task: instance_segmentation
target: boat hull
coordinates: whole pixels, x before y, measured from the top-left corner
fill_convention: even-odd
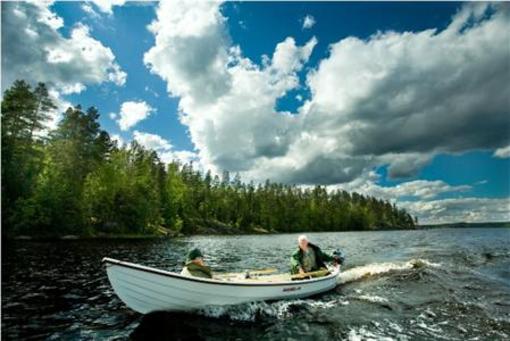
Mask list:
[[[144,314],[154,311],[187,311],[200,309],[209,306],[233,305],[248,302],[302,298],[328,291],[336,287],[336,278],[339,270],[335,269],[330,275],[321,278],[305,280],[264,283],[232,282],[183,276],[182,275],[109,258],[105,258],[106,269],[109,280],[116,294],[128,307],[140,313]]]

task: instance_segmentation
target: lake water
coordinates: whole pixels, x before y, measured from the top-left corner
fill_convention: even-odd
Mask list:
[[[152,339],[209,339],[214,340],[237,339],[277,340],[306,339],[325,340],[346,339],[355,340],[378,339],[419,340],[442,339],[454,340],[479,339],[510,340],[510,229],[439,229],[434,230],[376,232],[312,233],[308,237],[328,252],[340,247],[348,257],[340,280],[344,283],[335,290],[311,299],[247,304],[225,308],[213,308],[192,314],[161,312],[143,316],[128,309],[113,293],[100,260],[106,256],[174,271],[179,270],[187,249],[198,247],[206,253],[206,261],[217,271],[236,271],[253,268],[275,267],[287,271],[289,256],[295,246],[296,234],[253,236],[198,236],[174,240],[140,241],[72,241],[51,242],[10,241],[2,246],[2,335],[3,339]]]

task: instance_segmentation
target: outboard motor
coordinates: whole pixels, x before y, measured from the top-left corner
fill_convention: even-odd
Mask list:
[[[342,265],[345,261],[345,257],[343,253],[340,249],[336,249],[333,253],[333,256],[338,264]]]

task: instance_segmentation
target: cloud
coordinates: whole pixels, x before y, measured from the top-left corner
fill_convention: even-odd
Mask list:
[[[81,9],[86,13],[93,18],[97,18],[100,16],[94,9],[91,3],[85,2],[81,4]]]
[[[123,138],[118,134],[111,134],[110,136],[111,140],[116,142],[118,147],[123,147],[125,144],[125,142]]]
[[[228,62],[227,43],[223,23],[225,19],[221,14],[217,2],[201,1],[178,0],[160,2],[157,12],[158,19],[151,24],[149,30],[154,33],[156,43],[144,56],[144,61],[151,71],[167,81],[167,89],[171,95],[183,97],[188,101],[195,103],[210,103],[227,92],[231,85],[231,79],[225,67]]]
[[[495,153],[494,151],[494,156],[500,158],[510,158],[510,145],[508,145],[508,146],[496,149]]]
[[[125,131],[136,125],[139,122],[149,117],[151,113],[156,110],[144,101],[128,101],[121,104],[120,111],[119,115],[114,115],[110,114],[110,118],[115,117],[117,118],[117,122],[121,130]]]
[[[174,161],[178,161],[182,164],[188,164],[193,163],[195,169],[200,171],[204,174],[204,169],[201,164],[197,154],[191,151],[182,150],[180,151],[168,151],[160,153],[159,154],[160,159],[165,163],[169,163]]]
[[[125,4],[127,0],[93,0],[92,2],[95,4],[100,11],[109,15],[113,14],[112,8],[113,10],[113,6],[121,6]]]
[[[394,186],[383,186],[376,184],[380,179],[379,175],[372,171],[365,173],[351,182],[338,185],[334,185],[329,188],[332,190],[337,189],[341,189],[349,191],[355,191],[359,193],[384,199],[392,202],[403,201],[428,200],[433,199],[442,194],[465,193],[469,192],[473,186],[469,185],[464,185],[452,186],[440,180],[416,180],[403,182]]]
[[[393,187],[379,187],[394,196],[399,197],[414,197],[422,199],[430,199],[434,198],[440,194],[458,192],[466,192],[471,190],[473,186],[467,185],[452,186],[440,180],[431,181],[423,180],[415,180],[396,185]]]
[[[167,140],[158,135],[149,133],[142,132],[135,130],[133,134],[134,139],[143,146],[148,149],[151,149],[159,152],[162,151],[167,151],[173,148],[172,147],[171,143]]]
[[[302,69],[304,63],[308,61],[313,50],[317,43],[317,39],[314,37],[310,40],[302,47],[298,47],[292,37],[287,37],[282,43],[277,44],[272,58],[271,69],[278,75],[284,76],[300,70]]]
[[[191,151],[182,150],[178,151],[174,150],[172,144],[167,140],[160,136],[156,134],[149,133],[137,131],[135,130],[133,134],[134,139],[144,147],[148,149],[155,150],[158,154],[161,160],[165,163],[169,163],[173,161],[178,161],[185,164],[192,162],[197,166],[197,169],[203,170],[197,156],[197,154]]]
[[[460,152],[479,148],[492,149],[508,143],[510,124],[508,117],[509,99],[504,93],[510,93],[510,70],[508,64],[510,50],[504,46],[510,38],[510,24],[508,7],[495,5],[492,16],[486,5],[465,5],[444,31],[439,32],[433,29],[420,32],[390,32],[378,33],[366,40],[350,37],[331,45],[329,57],[321,61],[317,70],[309,74],[307,81],[312,93],[309,117],[310,125],[343,136],[337,141],[344,151],[351,155],[374,155],[381,161],[390,163],[390,174],[396,176],[410,176],[427,163],[437,152]],[[481,11],[487,15],[480,16]]]
[[[51,88],[63,94],[78,93],[84,90],[87,85],[100,84],[104,82],[112,82],[118,85],[125,84],[126,74],[115,61],[115,57],[111,49],[92,37],[89,27],[79,23],[70,29],[69,37],[65,37],[58,29],[64,25],[63,19],[49,9],[52,2],[6,2],[2,4],[2,89],[6,89],[16,79],[24,79],[33,83],[38,82],[45,82]]]
[[[430,224],[460,222],[487,222],[510,221],[510,198],[452,198],[430,201],[406,202],[400,202],[399,205],[409,211],[410,213],[419,217],[420,224]]]
[[[287,38],[276,46],[272,57],[265,57],[263,66],[259,66],[243,56],[239,46],[231,46],[224,26],[225,20],[217,2],[189,1],[178,2],[160,2],[157,12],[157,19],[149,26],[155,37],[156,44],[144,55],[144,61],[151,71],[166,80],[169,94],[180,97],[179,106],[181,113],[181,121],[188,126],[193,142],[200,152],[200,158],[209,168],[236,171],[249,171],[260,158],[271,158],[284,156],[289,146],[291,136],[290,127],[295,118],[288,113],[279,113],[274,110],[276,99],[299,85],[298,73],[309,58],[317,41],[313,38],[303,46],[298,46],[293,38]]]
[[[414,152],[410,153],[390,153],[383,155],[379,157],[380,162],[389,164],[388,170],[388,174],[390,178],[403,178],[410,177],[414,175],[421,169],[425,166],[430,163],[434,155],[433,153],[419,153]]]
[[[431,181],[425,180],[417,180],[404,182],[392,187],[379,185],[380,175],[370,170],[352,181],[344,184],[328,186],[328,190],[332,191],[339,189],[371,196],[390,201],[405,209],[414,216],[418,216],[420,224],[430,224],[460,222],[510,221],[510,198],[491,198],[457,197],[468,195],[474,186],[484,184],[488,181],[480,181],[470,185],[463,185],[453,186],[440,180]],[[441,196],[447,196],[447,198],[437,198]]]
[[[306,15],[303,20],[303,24],[302,28],[304,29],[308,29],[312,28],[315,24],[316,22],[314,17],[310,15]]]
[[[465,4],[443,31],[432,29],[416,32],[378,32],[366,39],[348,37],[330,45],[329,55],[320,61],[317,67],[309,71],[304,69],[317,43],[315,38],[300,46],[291,36],[276,45],[272,56],[263,56],[261,66],[245,57],[240,46],[232,45],[219,2],[161,2],[157,10],[157,19],[149,26],[155,37],[155,45],[145,54],[144,61],[151,71],[166,81],[169,94],[178,97],[181,122],[189,128],[190,136],[203,163],[214,171],[228,170],[241,173],[244,178],[262,181],[267,178],[277,181],[301,184],[335,184],[351,182],[374,167],[387,165],[390,177],[408,177],[414,175],[438,153],[460,153],[474,149],[495,149],[508,145],[510,125],[508,118],[509,69],[510,9],[502,4]],[[290,91],[307,87],[312,95],[294,112],[276,111],[276,101]],[[299,76],[301,72],[306,72],[306,84],[300,84]]]

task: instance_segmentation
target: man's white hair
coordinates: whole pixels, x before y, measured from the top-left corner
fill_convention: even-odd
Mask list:
[[[298,238],[298,242],[304,241],[304,240],[308,241],[308,239],[306,235],[304,234],[300,235]]]

